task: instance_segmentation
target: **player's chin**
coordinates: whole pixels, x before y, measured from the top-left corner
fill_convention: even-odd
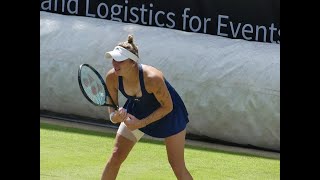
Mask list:
[[[121,71],[119,70],[115,70],[115,74],[118,76],[121,76]]]

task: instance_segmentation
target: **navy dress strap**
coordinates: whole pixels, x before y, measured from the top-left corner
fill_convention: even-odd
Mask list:
[[[127,98],[129,98],[129,97],[125,92],[123,86],[123,81],[122,76],[119,76],[118,79],[118,88],[121,93]]]
[[[139,80],[142,93],[142,96],[147,93],[146,88],[145,90],[144,78],[143,73],[142,64],[139,63],[138,65],[139,69]]]

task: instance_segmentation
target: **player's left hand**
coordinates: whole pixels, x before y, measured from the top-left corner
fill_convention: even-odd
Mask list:
[[[127,127],[132,131],[136,129],[138,129],[144,127],[144,125],[142,121],[138,119],[134,116],[129,113],[127,115],[128,117],[124,122]]]

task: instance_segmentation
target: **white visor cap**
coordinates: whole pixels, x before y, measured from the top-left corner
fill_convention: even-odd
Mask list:
[[[114,60],[119,62],[129,59],[127,58],[134,60],[136,62],[138,62],[139,58],[134,54],[128,50],[120,46],[116,46],[112,51],[109,51],[105,53],[105,58],[108,59],[114,59]]]

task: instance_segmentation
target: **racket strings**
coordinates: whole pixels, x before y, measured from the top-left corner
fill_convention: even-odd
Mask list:
[[[105,103],[105,92],[103,86],[103,85],[100,81],[99,77],[93,72],[89,68],[85,68],[80,72],[82,73],[81,78],[82,76],[81,80],[83,85],[83,88],[87,95],[93,102],[97,104],[102,105]]]

